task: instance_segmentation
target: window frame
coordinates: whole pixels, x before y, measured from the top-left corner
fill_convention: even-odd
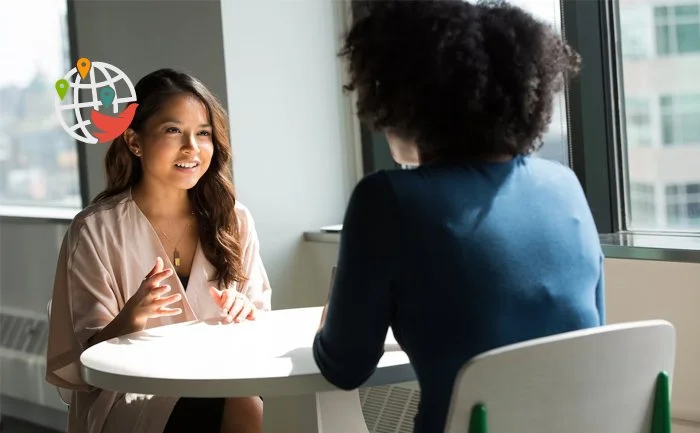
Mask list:
[[[74,208],[60,208],[49,206],[21,206],[6,204],[0,204],[0,220],[38,220],[59,221],[61,222],[70,221],[89,203],[88,184],[88,171],[86,153],[86,144],[74,140],[77,151],[78,175],[78,186],[81,198],[81,205],[80,209]],[[75,12],[74,2],[69,0],[63,0],[66,4],[66,24],[70,59],[77,59],[78,57]]]

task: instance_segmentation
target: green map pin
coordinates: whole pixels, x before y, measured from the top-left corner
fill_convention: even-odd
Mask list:
[[[60,79],[56,81],[55,86],[57,92],[62,101],[63,100],[69,88],[69,84],[67,80],[63,79]]]

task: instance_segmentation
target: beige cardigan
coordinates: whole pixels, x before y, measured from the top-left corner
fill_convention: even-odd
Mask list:
[[[172,266],[158,237],[148,220],[135,203],[130,190],[104,202],[88,207],[75,217],[64,238],[58,259],[53,292],[47,358],[46,380],[57,386],[73,390],[69,412],[68,433],[131,432],[162,433],[177,398],[116,393],[92,387],[82,380],[79,359],[89,337],[98,332],[114,318],[138,289],[144,277],[153,267],[158,256],[163,258],[165,266]],[[195,254],[186,292],[176,274],[164,281],[172,287],[171,293],[183,293],[183,300],[171,306],[183,308],[182,315],[148,321],[148,328],[174,323],[220,316],[221,312],[209,294],[208,287],[216,284],[213,280],[215,270],[198,244]],[[260,310],[270,310],[271,293],[268,278],[259,254],[259,244],[253,220],[248,210],[238,202],[235,207],[242,239],[244,268],[248,279],[244,287],[230,287],[246,294]]]

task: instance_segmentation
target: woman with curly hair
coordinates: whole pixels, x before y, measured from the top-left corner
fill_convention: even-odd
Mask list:
[[[422,394],[414,431],[432,433],[443,431],[456,373],[472,357],[490,349],[530,339],[604,324],[603,252],[589,206],[577,178],[568,167],[533,156],[550,121],[555,95],[579,69],[580,58],[550,27],[519,8],[503,2],[471,4],[459,1],[397,1],[380,3],[352,25],[341,54],[348,60],[350,81],[346,88],[357,92],[360,119],[386,134],[394,159],[401,164],[419,164],[417,169],[382,171],[366,176],[355,188],[346,211],[336,271],[324,317],[314,343],[315,360],[326,379],[342,389],[353,389],[366,382],[383,353],[383,345],[389,326],[412,362]]]
[[[54,284],[47,356],[47,382],[71,390],[68,433],[144,433],[205,432],[250,433],[262,431],[262,402],[259,397],[223,398],[182,398],[118,393],[91,387],[80,375],[80,353],[101,341],[158,326],[199,319],[218,318],[231,325],[256,318],[256,311],[270,309],[270,286],[259,252],[260,248],[253,219],[248,209],[235,199],[231,176],[231,154],[226,113],[216,97],[194,76],[169,69],[160,69],[142,78],[135,87],[138,105],[129,128],[111,144],[106,155],[107,187],[71,222],[60,251]],[[212,344],[237,344],[233,341]]]

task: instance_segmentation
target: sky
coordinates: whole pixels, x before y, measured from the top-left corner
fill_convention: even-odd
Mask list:
[[[0,70],[0,87],[11,85],[25,86],[35,74],[37,69],[41,69],[52,81],[62,77],[69,69],[63,56],[63,45],[67,36],[62,34],[61,24],[66,18],[66,0],[24,0],[3,2],[3,21],[0,27],[0,56],[3,60],[3,66]]]

